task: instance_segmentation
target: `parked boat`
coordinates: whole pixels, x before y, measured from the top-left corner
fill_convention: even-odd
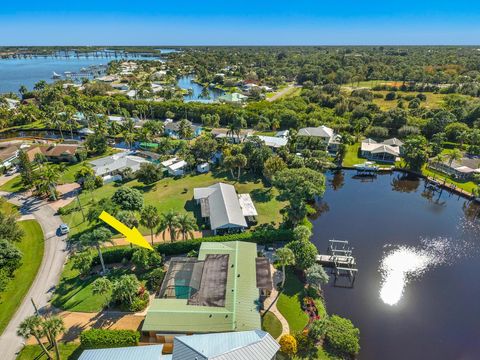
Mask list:
[[[56,73],[57,72],[53,72],[52,78],[55,79],[60,79],[61,77],[61,75]]]
[[[353,166],[356,170],[361,171],[366,171],[375,172],[379,170],[379,167],[374,164],[376,163],[367,161],[368,162],[366,162],[362,164],[356,164]]]

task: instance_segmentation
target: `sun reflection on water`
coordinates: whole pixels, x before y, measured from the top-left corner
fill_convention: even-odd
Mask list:
[[[397,304],[401,299],[408,283],[413,280],[419,278],[427,271],[435,266],[444,265],[452,265],[457,259],[468,257],[478,253],[479,246],[475,240],[479,236],[476,228],[474,237],[458,240],[443,238],[425,238],[421,239],[419,246],[394,246],[392,250],[386,251],[381,261],[379,270],[382,276],[380,292],[380,298],[385,304],[393,306]]]

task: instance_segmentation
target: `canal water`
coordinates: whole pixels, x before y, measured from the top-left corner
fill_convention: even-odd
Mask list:
[[[187,101],[209,102],[213,102],[220,96],[224,95],[224,91],[219,89],[213,88],[207,88],[208,92],[203,94],[202,94],[204,87],[194,82],[194,75],[189,75],[178,78],[177,85],[182,89],[189,90],[190,88],[192,93],[184,96],[184,101],[189,102]]]
[[[359,271],[353,289],[333,287],[333,282],[323,287],[329,312],[350,318],[361,331],[361,350],[359,358],[371,360],[382,359],[480,359],[480,347],[480,239],[479,206],[446,191],[434,193],[425,189],[423,179],[410,178],[401,173],[380,175],[375,178],[358,178],[352,170],[328,175],[328,188],[322,201],[318,206],[318,215],[313,219],[314,229],[313,241],[321,253],[326,253],[329,239],[348,240],[354,251]],[[347,281],[339,281],[340,285],[347,285]]]
[[[40,56],[28,58],[22,58],[0,59],[0,93],[17,92],[22,84],[30,90],[33,88],[34,84],[43,79],[49,83],[54,81],[52,78],[53,72],[62,75],[67,71],[72,73],[79,72],[81,68],[86,68],[93,65],[106,65],[111,61],[125,59],[125,60],[132,59],[140,60],[144,59],[151,60],[156,58],[154,57],[127,53],[123,54],[110,52],[98,52],[96,57],[92,54],[77,55],[73,52],[65,56],[64,52],[56,56]]]

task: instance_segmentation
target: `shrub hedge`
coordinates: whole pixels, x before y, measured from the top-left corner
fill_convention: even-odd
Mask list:
[[[82,332],[80,337],[81,345],[84,348],[88,349],[105,348],[109,348],[129,346],[134,346],[138,345],[140,337],[140,333],[138,331],[128,330],[119,330],[97,329],[91,329]]]
[[[155,247],[160,254],[169,256],[182,254],[186,254],[193,250],[198,251],[202,242],[219,242],[236,241],[253,242],[259,244],[268,244],[276,242],[288,242],[292,240],[292,230],[279,229],[277,230],[271,230],[248,232],[220,236],[216,236],[194,239],[183,241],[180,240],[172,243],[164,243],[160,244]],[[124,259],[131,260],[133,253],[138,248],[124,247],[110,247],[102,250],[103,257],[106,264],[119,263]],[[99,265],[99,259],[97,254],[94,260],[94,265]]]

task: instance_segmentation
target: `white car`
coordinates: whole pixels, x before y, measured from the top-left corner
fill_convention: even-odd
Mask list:
[[[64,223],[65,224],[61,224],[59,228],[61,234],[63,235],[68,234],[70,230],[68,225]]]
[[[10,176],[16,173],[17,172],[17,168],[15,167],[10,168],[8,171],[7,169],[6,175]]]

